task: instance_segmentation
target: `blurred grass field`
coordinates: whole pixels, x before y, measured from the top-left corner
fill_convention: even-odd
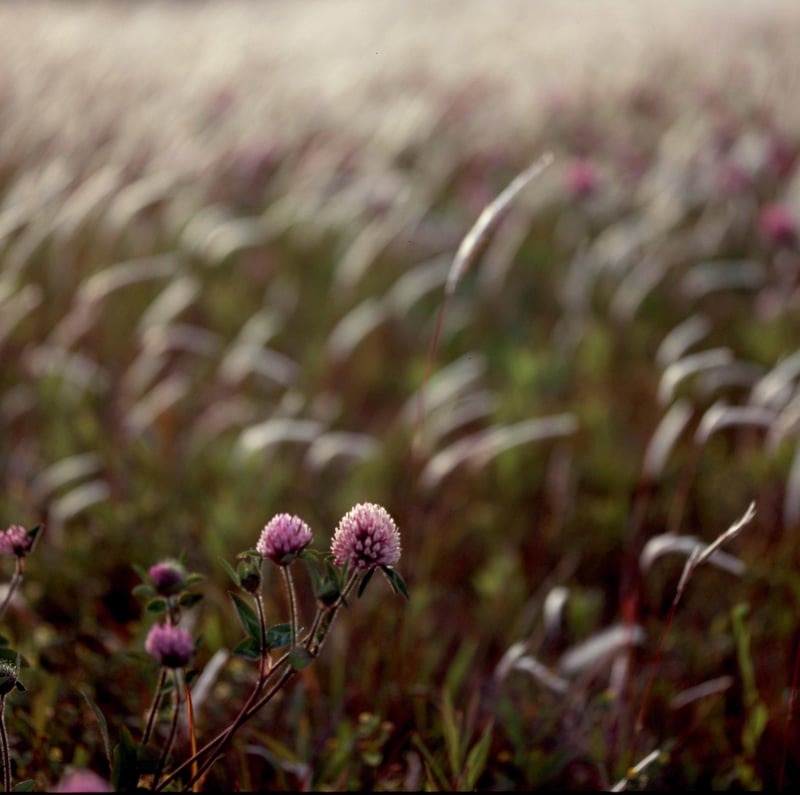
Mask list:
[[[375,585],[344,614],[320,660],[242,735],[206,781],[208,789],[609,789],[652,750],[664,752],[630,788],[771,788],[800,779],[800,734],[787,716],[798,640],[800,493],[800,250],[800,49],[800,6],[791,2],[479,2],[32,2],[0,4],[0,522],[46,526],[2,632],[31,662],[9,720],[15,776],[47,789],[70,763],[108,774],[99,727],[80,690],[89,691],[115,732],[139,729],[156,674],[139,655],[149,620],[130,593],[139,567],[179,554],[207,578],[195,616],[200,671],[238,641],[220,562],[255,544],[261,527],[276,512],[298,513],[310,523],[323,549],[341,515],[359,500],[383,503],[401,527],[408,604]],[[555,161],[522,192],[473,267],[459,280],[425,381],[436,323],[456,249],[481,212],[523,168],[548,151]],[[753,503],[757,514],[720,561],[695,572],[658,655],[669,609],[692,538],[711,543]],[[196,710],[201,737],[229,721],[252,671],[231,657]],[[286,619],[278,578],[267,582],[274,621]],[[640,734],[633,725],[655,662],[659,663]],[[422,389],[425,409],[419,446],[414,445]]]

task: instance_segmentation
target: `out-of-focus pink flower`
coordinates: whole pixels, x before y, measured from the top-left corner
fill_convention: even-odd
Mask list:
[[[400,534],[394,521],[387,511],[379,505],[371,503],[361,503],[352,508],[341,520],[335,531],[331,549],[337,566],[349,566],[356,570],[365,570],[379,566],[394,566],[398,561],[401,554]]]
[[[192,638],[186,630],[169,624],[156,624],[150,629],[145,642],[145,648],[148,653],[159,661],[161,665],[170,668],[181,668],[186,666],[191,659],[194,649]]]
[[[170,596],[180,591],[186,578],[186,571],[183,565],[176,561],[170,560],[166,560],[153,565],[149,570],[149,575],[158,593],[163,596]]]
[[[777,245],[791,245],[797,240],[797,222],[791,211],[784,205],[776,202],[765,206],[759,214],[759,228],[766,239]]]
[[[571,197],[578,199],[583,199],[593,194],[597,189],[600,183],[599,173],[594,163],[584,158],[578,158],[567,164],[565,174],[565,180],[566,188]]]
[[[288,563],[312,541],[312,532],[310,528],[303,520],[296,516],[283,513],[273,517],[263,529],[256,548],[259,553],[268,558],[278,565],[284,565]]]
[[[102,792],[113,792],[110,782],[88,769],[75,769],[66,773],[60,780],[54,788],[54,792],[61,793],[79,793]]]
[[[32,538],[23,527],[16,525],[12,525],[4,531],[0,532],[0,554],[9,555],[17,557],[24,557],[30,550],[33,542]]]

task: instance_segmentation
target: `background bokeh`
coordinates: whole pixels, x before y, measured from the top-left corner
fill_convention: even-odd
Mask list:
[[[2,632],[31,662],[8,709],[15,776],[49,787],[70,763],[109,774],[97,721],[82,690],[104,711],[111,733],[140,730],[157,672],[140,652],[151,619],[131,593],[139,567],[176,555],[207,578],[189,624],[200,640],[197,668],[221,663],[195,707],[201,736],[222,727],[253,676],[245,662],[225,655],[240,639],[220,558],[233,562],[277,511],[300,514],[324,550],[340,516],[358,501],[383,503],[401,528],[408,604],[377,580],[340,620],[321,659],[242,735],[206,781],[210,789],[608,789],[651,750],[664,752],[647,770],[650,786],[750,788],[796,779],[800,748],[790,709],[800,583],[797,572],[800,519],[799,389],[800,7],[795,2],[487,1],[29,2],[0,4],[0,523],[46,526]],[[437,345],[433,339],[456,249],[482,211],[523,168],[549,151],[554,162],[521,193],[456,286]],[[717,560],[695,572],[670,625],[668,612],[692,539],[711,542],[753,503],[757,515]],[[274,622],[286,620],[280,582],[270,574],[265,585]],[[640,732],[634,726],[650,674],[656,670]]]

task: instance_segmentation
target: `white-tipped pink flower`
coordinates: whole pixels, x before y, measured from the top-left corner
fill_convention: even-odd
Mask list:
[[[331,549],[336,565],[341,566],[348,566],[356,570],[366,570],[379,566],[394,566],[399,560],[401,553],[401,544],[399,531],[394,521],[387,511],[379,505],[371,503],[361,503],[353,507],[341,520],[335,531]]]
[[[194,646],[191,636],[185,629],[169,624],[156,624],[150,629],[145,642],[145,648],[148,653],[159,661],[161,665],[170,668],[182,668],[188,664],[193,654]]]
[[[268,558],[278,565],[286,565],[312,541],[312,532],[309,526],[301,519],[295,515],[283,514],[275,515],[263,529],[255,549],[262,555]]]

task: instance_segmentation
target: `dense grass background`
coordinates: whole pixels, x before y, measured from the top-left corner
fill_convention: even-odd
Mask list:
[[[265,522],[279,510],[303,515],[324,549],[340,516],[359,500],[383,503],[401,527],[409,604],[374,583],[341,619],[321,659],[242,735],[206,782],[209,789],[609,788],[654,748],[665,753],[647,769],[649,787],[756,788],[796,780],[800,753],[795,723],[786,724],[798,634],[800,505],[798,295],[800,8],[791,3],[536,2],[4,3],[0,20],[0,522],[46,525],[2,632],[32,663],[22,674],[27,690],[8,699],[14,775],[47,789],[70,763],[109,775],[99,728],[82,689],[103,709],[113,739],[125,725],[137,737],[157,673],[140,652],[150,619],[130,593],[140,567],[177,554],[206,576],[204,601],[191,612],[201,671],[239,640],[220,560],[254,545]],[[522,168],[548,150],[556,160],[522,195],[456,290],[431,365],[421,437],[414,446],[419,396],[453,255],[480,212]],[[757,517],[725,551],[739,559],[695,572],[658,654],[690,536],[710,543],[753,502]],[[201,739],[224,725],[254,674],[231,657],[195,706]],[[266,582],[274,621],[286,620],[279,582]],[[652,671],[657,670],[640,733],[633,726]]]

